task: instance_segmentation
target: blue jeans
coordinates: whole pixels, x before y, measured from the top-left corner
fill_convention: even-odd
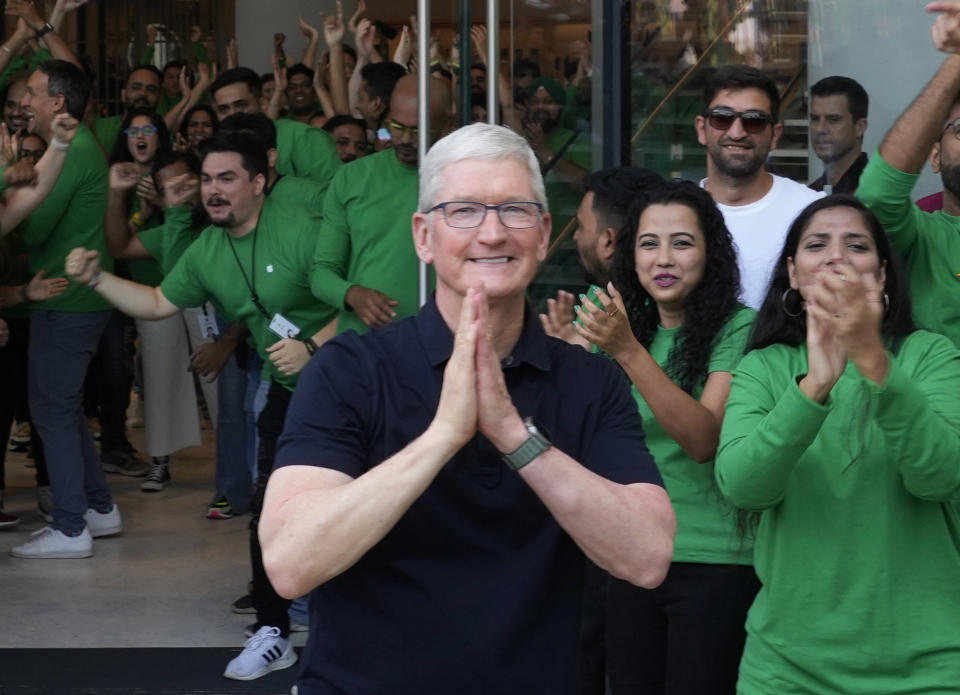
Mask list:
[[[88,508],[108,509],[113,502],[83,410],[83,388],[85,375],[111,313],[107,311],[83,313],[36,310],[31,313],[28,376],[30,412],[44,446],[54,501],[53,527],[65,533],[80,531],[86,526],[83,516]]]
[[[259,433],[257,424],[258,418],[266,403],[266,398],[270,382],[261,380],[263,360],[252,348],[248,357],[247,376],[247,383],[244,406],[247,423],[246,461],[250,470],[251,479],[255,481],[258,473]]]

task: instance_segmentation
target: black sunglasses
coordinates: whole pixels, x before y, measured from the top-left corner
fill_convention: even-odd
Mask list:
[[[743,128],[747,133],[756,134],[764,131],[768,124],[775,124],[775,119],[769,114],[760,110],[735,111],[728,108],[718,107],[707,111],[705,115],[710,126],[717,130],[726,131],[733,125],[736,119],[740,118]]]

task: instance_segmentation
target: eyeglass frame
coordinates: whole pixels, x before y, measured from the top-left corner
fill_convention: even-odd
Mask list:
[[[419,125],[409,126],[396,122],[391,119],[384,122],[388,130],[396,130],[399,138],[404,135],[408,135],[412,138],[416,138],[419,133]]]
[[[710,127],[721,132],[727,132],[739,118],[744,131],[750,134],[755,135],[764,132],[768,125],[772,126],[776,124],[777,120],[773,115],[761,110],[755,109],[750,109],[743,111],[736,111],[727,107],[714,107],[706,110],[703,115]],[[720,127],[713,122],[713,118],[717,116],[732,117],[729,125],[725,127]],[[751,130],[748,126],[749,122],[755,120],[763,122],[763,126],[755,130]],[[744,119],[744,116],[756,116],[760,118],[754,118]]]
[[[137,137],[142,134],[146,136],[155,135],[159,133],[159,129],[156,125],[150,124],[146,124],[142,126],[130,126],[121,132],[128,137]],[[150,133],[145,129],[151,129]]]
[[[425,211],[425,213],[432,213],[439,209],[442,211],[445,223],[449,226],[456,229],[475,229],[481,226],[486,219],[487,215],[490,210],[496,210],[498,221],[505,227],[518,230],[535,228],[542,219],[543,211],[543,204],[535,201],[508,201],[494,205],[487,205],[476,201],[454,200],[440,203]],[[448,221],[446,210],[447,205],[457,204],[455,203],[475,205],[484,208],[484,212],[482,217],[477,224],[467,227],[459,226],[452,224]],[[534,224],[524,227],[514,227],[507,224],[502,217],[502,208],[506,206],[519,204],[534,205],[537,211]]]
[[[957,117],[946,124],[941,133],[940,138],[942,139],[948,130],[952,129],[955,137],[960,141],[960,117]]]

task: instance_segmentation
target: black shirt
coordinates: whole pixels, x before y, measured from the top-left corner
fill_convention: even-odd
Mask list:
[[[848,168],[832,188],[832,193],[839,193],[854,194],[858,186],[860,177],[868,162],[868,158],[866,152],[861,152],[861,154]],[[826,172],[820,177],[807,186],[815,191],[822,191],[827,183]]]

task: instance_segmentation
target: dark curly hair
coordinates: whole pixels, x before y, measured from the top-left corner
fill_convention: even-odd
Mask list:
[[[649,186],[643,199],[634,202],[618,235],[612,267],[613,284],[622,295],[634,335],[645,348],[649,348],[657,331],[660,317],[656,303],[639,281],[635,263],[635,248],[640,218],[650,204],[679,204],[690,208],[695,214],[706,243],[705,268],[703,278],[687,299],[683,324],[664,367],[665,372],[688,394],[706,377],[710,357],[717,335],[733,313],[739,309],[740,277],[734,243],[720,212],[709,194],[698,186],[688,181],[676,180]]]
[[[784,302],[789,300],[790,283],[787,262],[789,258],[795,258],[801,237],[817,213],[831,208],[844,207],[857,211],[876,246],[880,261],[885,263],[885,278],[884,290],[888,298],[888,306],[881,328],[881,334],[887,338],[903,338],[915,330],[907,287],[907,278],[879,220],[859,199],[847,194],[836,194],[816,200],[806,207],[795,219],[788,231],[783,248],[772,273],[769,288],[760,308],[748,342],[748,351],[779,343],[796,346],[806,341],[806,316],[796,300],[789,308],[794,317],[786,314]]]

